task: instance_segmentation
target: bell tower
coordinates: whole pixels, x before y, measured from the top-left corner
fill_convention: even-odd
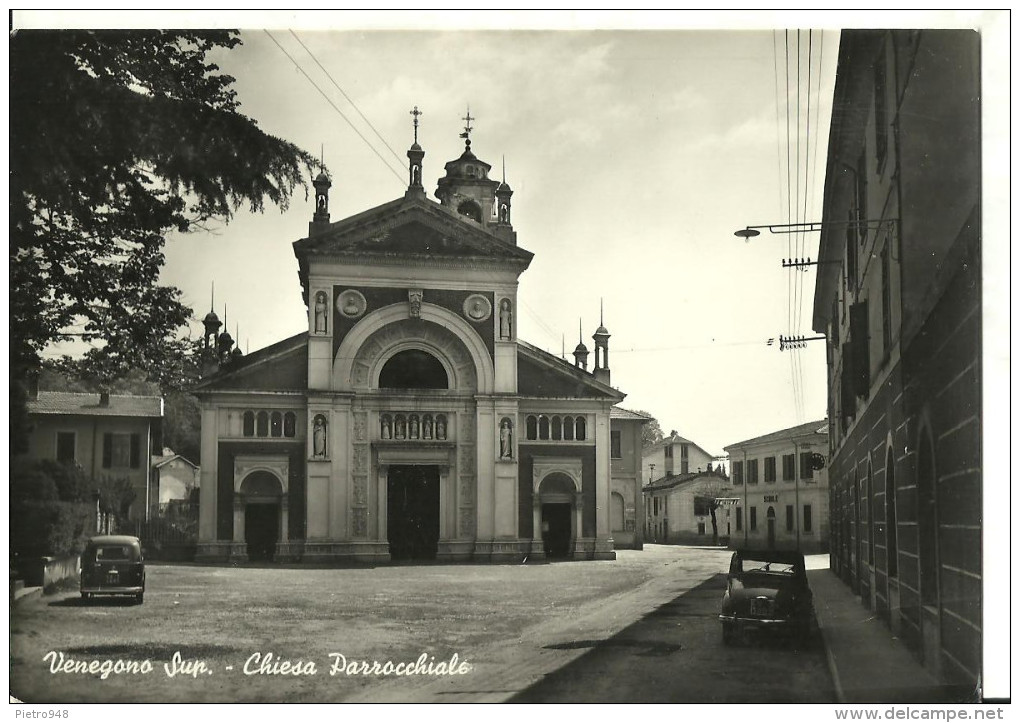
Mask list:
[[[511,197],[513,193],[512,189],[506,182],[505,158],[503,158],[503,165],[502,180],[495,190],[496,202],[496,233],[504,240],[516,245],[516,233],[513,229],[511,222]]]
[[[425,154],[418,142],[418,136],[419,116],[423,115],[416,105],[410,113],[413,117],[414,141],[407,153],[409,164],[408,170],[409,174],[408,188],[404,196],[424,199],[426,195],[422,183],[422,162]]]
[[[327,228],[330,222],[329,205],[329,190],[332,185],[322,160],[320,158],[320,171],[313,182],[315,193],[315,209],[312,220],[309,225],[309,237]]]
[[[459,136],[465,140],[465,150],[459,158],[445,164],[446,175],[438,180],[438,187],[435,194],[442,204],[459,214],[474,221],[484,227],[496,227],[497,220],[494,214],[495,202],[495,193],[499,183],[489,178],[491,165],[477,158],[471,150],[471,142],[470,135],[473,129],[471,122],[477,119],[470,114],[470,108],[463,119],[465,123],[464,130]]]
[[[610,371],[608,361],[608,341],[611,336],[604,325],[602,303],[600,299],[600,324],[593,336],[595,344],[595,353],[593,374],[597,380],[607,385],[610,385]]]

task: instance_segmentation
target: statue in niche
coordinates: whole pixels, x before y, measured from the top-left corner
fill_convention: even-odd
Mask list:
[[[381,424],[381,439],[391,439],[391,429],[389,420],[387,417],[383,417]]]
[[[325,212],[326,208],[327,200],[325,194],[319,193],[316,197],[316,201],[317,211],[321,212]]]
[[[500,209],[500,214],[499,218],[500,222],[504,224],[508,223],[509,212],[509,208],[507,204],[501,204]]]
[[[500,304],[499,321],[500,319],[500,339],[512,339],[512,318],[511,303],[509,299],[503,299]]]
[[[432,439],[432,420],[430,416],[425,416],[423,421],[422,428],[422,439]]]
[[[414,165],[412,169],[412,185],[417,186],[421,185],[420,172],[420,166]]]
[[[327,333],[327,309],[328,307],[326,294],[324,291],[320,291],[316,294],[314,308],[314,329],[315,333]]]
[[[436,439],[441,440],[446,440],[446,427],[444,417],[439,417],[436,422]]]
[[[326,458],[326,438],[327,424],[325,418],[321,415],[317,415],[314,420],[313,427],[313,456],[317,458]]]
[[[410,439],[419,439],[419,424],[417,416],[411,416],[409,423],[409,433],[408,435]]]
[[[405,422],[403,418],[399,417],[395,420],[394,433],[394,439],[404,439],[406,435],[405,434]]]
[[[503,418],[500,427],[500,455],[502,459],[513,459],[512,422],[507,418]]]

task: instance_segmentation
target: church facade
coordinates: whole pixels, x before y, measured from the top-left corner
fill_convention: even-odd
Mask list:
[[[493,561],[554,558],[614,559],[611,525],[611,408],[625,396],[610,385],[607,329],[596,331],[594,369],[587,370],[588,349],[579,343],[572,364],[517,337],[518,279],[534,256],[517,245],[510,214],[512,189],[488,177],[492,167],[472,154],[468,132],[464,153],[447,165],[436,192],[438,203],[427,198],[421,182],[424,153],[416,141],[408,152],[408,188],[403,197],[335,223],[329,218],[329,178],[322,172],[315,180],[315,209],[308,236],[294,243],[302,292],[308,311],[306,331],[242,357],[212,311],[206,318],[207,374],[195,391],[202,404],[202,470],[198,559],[212,561],[264,559],[313,562],[418,559]]]

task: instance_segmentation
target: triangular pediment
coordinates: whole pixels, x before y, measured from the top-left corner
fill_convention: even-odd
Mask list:
[[[427,200],[401,199],[331,225],[322,231],[294,244],[297,257],[324,256],[436,258],[440,260],[465,259],[502,261],[526,267],[533,254],[497,237],[480,225]]]
[[[523,397],[571,399],[611,399],[615,403],[623,400],[626,395],[622,392],[597,380],[588,372],[577,368],[565,361],[525,342],[518,340],[518,394]]]

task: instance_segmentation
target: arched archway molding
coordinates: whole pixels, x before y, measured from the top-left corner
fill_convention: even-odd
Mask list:
[[[363,348],[376,333],[390,326],[409,319],[408,305],[404,303],[393,304],[369,313],[354,326],[341,343],[333,362],[332,385],[335,392],[377,386],[382,365],[397,352],[409,348],[418,348],[435,355],[447,370],[452,388],[463,389],[469,382],[468,375],[458,369],[456,349],[442,337],[455,337],[459,347],[466,355],[467,365],[473,368],[477,393],[488,394],[493,392],[495,377],[492,359],[481,337],[461,316],[445,308],[422,302],[420,308],[420,317],[410,323],[430,322],[421,326],[421,331],[411,336],[406,332],[407,326],[396,330],[393,338],[380,340],[380,348],[366,355]]]

